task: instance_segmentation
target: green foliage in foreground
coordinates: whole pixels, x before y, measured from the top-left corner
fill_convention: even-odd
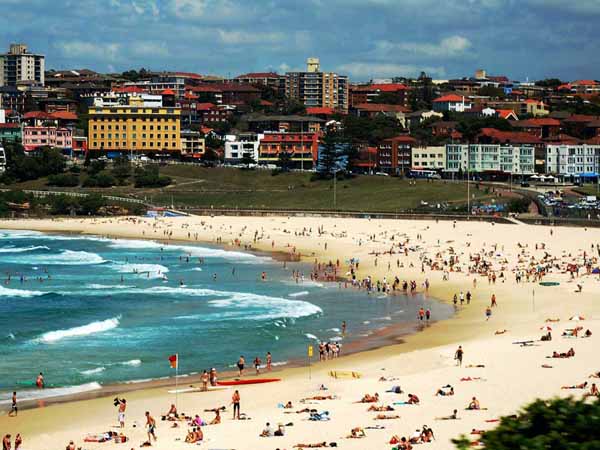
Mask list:
[[[503,417],[499,425],[496,429],[486,432],[481,439],[487,450],[518,450],[522,449],[533,450],[553,449],[568,450],[595,450],[600,448],[600,403],[597,398],[591,401],[569,399],[537,400],[530,404],[516,417]],[[470,440],[463,436],[452,441],[458,449],[463,450],[470,448]]]

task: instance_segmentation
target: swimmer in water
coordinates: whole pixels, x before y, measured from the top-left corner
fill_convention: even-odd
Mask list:
[[[42,389],[46,386],[45,385],[43,374],[44,373],[40,372],[36,380],[36,384],[37,388]]]

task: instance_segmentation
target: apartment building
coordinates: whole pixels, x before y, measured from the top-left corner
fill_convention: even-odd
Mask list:
[[[45,59],[44,55],[28,53],[27,45],[23,44],[11,44],[7,53],[0,55],[0,86],[16,86],[22,83],[27,83],[42,86],[44,85],[45,67]]]
[[[531,175],[535,173],[535,146],[531,144],[516,144],[507,143],[503,144],[446,144],[446,171],[451,172],[474,172],[482,174],[487,173],[500,173],[518,175]]]
[[[286,77],[273,72],[256,72],[252,73],[248,73],[238,76],[232,80],[233,82],[258,86],[265,86],[282,95],[285,94],[285,83]]]
[[[24,150],[28,152],[37,150],[38,148],[46,146],[63,150],[71,150],[73,145],[72,142],[72,130],[68,128],[58,127],[54,125],[49,126],[27,126],[23,127],[22,136],[22,143]]]
[[[197,131],[187,130],[181,130],[181,154],[186,157],[193,158],[197,159],[202,157],[205,153],[206,149],[205,144],[205,139],[202,133]]]
[[[289,72],[286,74],[285,89],[285,93],[288,98],[297,100],[302,103],[307,107],[325,107],[332,108],[343,113],[347,113],[349,104],[349,81],[347,76],[340,75],[334,72],[321,72],[318,58],[309,58],[307,61],[307,72]]]
[[[596,176],[600,171],[600,145],[595,145],[583,143],[572,144],[570,143],[552,143],[546,145],[544,173],[553,175],[575,177]]]
[[[294,166],[301,169],[310,169],[315,167],[318,159],[318,153],[319,141],[317,133],[277,132],[265,132],[263,137],[260,141],[258,149],[258,163],[276,164],[279,159],[279,153],[284,152],[289,153]]]
[[[350,89],[350,108],[360,104],[371,103],[378,99],[383,94],[395,97],[397,101],[396,104],[408,107],[408,88],[406,85],[399,83],[384,83],[380,84],[373,84],[353,86]]]
[[[404,135],[384,140],[378,147],[377,154],[378,166],[382,172],[398,175],[404,175],[412,168],[412,146],[416,143],[415,139],[407,135]]]
[[[236,135],[227,135],[225,138],[225,143],[224,158],[226,163],[235,164],[241,162],[244,157],[249,157],[257,163],[259,159],[259,148],[261,140],[264,138],[264,134],[249,132]]]
[[[89,107],[89,149],[93,151],[158,152],[178,152],[182,150],[181,143],[180,121],[181,109],[173,107],[146,107],[140,98],[130,97],[128,105],[123,105],[108,107]]]
[[[428,146],[426,147],[412,147],[411,151],[412,153],[412,157],[411,168],[417,170],[421,169],[426,170],[445,170],[446,166],[446,151],[445,146]]]

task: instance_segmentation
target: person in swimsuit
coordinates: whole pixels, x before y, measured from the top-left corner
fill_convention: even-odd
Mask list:
[[[238,359],[237,365],[239,372],[239,376],[242,377],[245,364],[245,360],[244,356],[240,356],[239,361]]]
[[[37,388],[42,389],[45,387],[44,379],[43,374],[44,373],[40,372],[36,380],[36,384]]]
[[[272,369],[272,356],[270,352],[267,352],[266,359],[266,367],[267,371],[271,371]]]
[[[145,411],[148,440],[149,444],[151,442],[151,438],[153,438],[156,443],[157,439],[155,432],[156,427],[156,423],[155,419],[151,416],[149,411]]]
[[[457,365],[462,366],[462,363],[464,352],[462,348],[462,346],[459,346],[455,353],[455,360],[457,361]]]
[[[261,360],[258,356],[256,356],[253,363],[256,371],[257,376],[258,375],[260,374],[260,370]]]
[[[21,450],[22,441],[23,441],[21,436],[19,433],[16,435],[15,442],[15,450]]]
[[[240,395],[238,390],[235,390],[234,394],[232,395],[233,413],[233,419],[238,419],[239,421],[240,415]]]
[[[201,376],[202,388],[201,390],[203,391],[207,391],[208,389],[209,375],[207,371],[205,370],[204,370]]]
[[[17,396],[16,392],[13,392],[12,397],[12,403],[11,410],[8,414],[9,417],[17,416],[18,412],[17,401]]]
[[[11,436],[12,435],[8,434],[6,435],[5,435],[2,442],[3,446],[2,449],[5,450],[11,450]]]
[[[127,405],[125,399],[119,399],[118,416],[118,421],[120,425],[120,429],[125,427],[125,413]]]

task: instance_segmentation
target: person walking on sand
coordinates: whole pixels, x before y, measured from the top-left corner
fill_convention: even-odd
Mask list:
[[[12,396],[11,401],[12,403],[10,412],[8,414],[9,417],[16,417],[18,413],[17,400],[17,395],[15,391],[14,390]]]
[[[11,450],[11,436],[10,434],[6,434],[3,439],[2,443],[3,445],[2,450]]]
[[[256,375],[258,375],[260,374],[260,370],[261,360],[258,356],[256,356],[253,363],[256,371]]]
[[[240,395],[238,390],[235,390],[234,394],[232,396],[233,414],[233,419],[240,419]]]
[[[119,404],[118,411],[118,421],[120,425],[120,429],[125,427],[125,414],[127,405],[126,400],[127,399],[118,399]]]
[[[205,369],[201,375],[202,391],[206,391],[208,390],[209,376],[208,372]]]
[[[489,306],[493,307],[496,307],[497,305],[496,297],[495,294],[492,294],[491,299],[491,305]]]
[[[245,360],[244,356],[240,356],[239,361],[238,359],[237,365],[239,372],[239,377],[242,377],[243,375],[244,368],[245,364]]]
[[[457,365],[462,367],[462,363],[464,352],[462,348],[462,346],[459,346],[455,353],[455,360],[457,361]]]
[[[150,441],[152,437],[156,443],[157,439],[155,432],[156,427],[156,423],[155,419],[151,416],[149,411],[145,412],[146,419],[146,423],[148,439],[148,443],[152,442]]]

